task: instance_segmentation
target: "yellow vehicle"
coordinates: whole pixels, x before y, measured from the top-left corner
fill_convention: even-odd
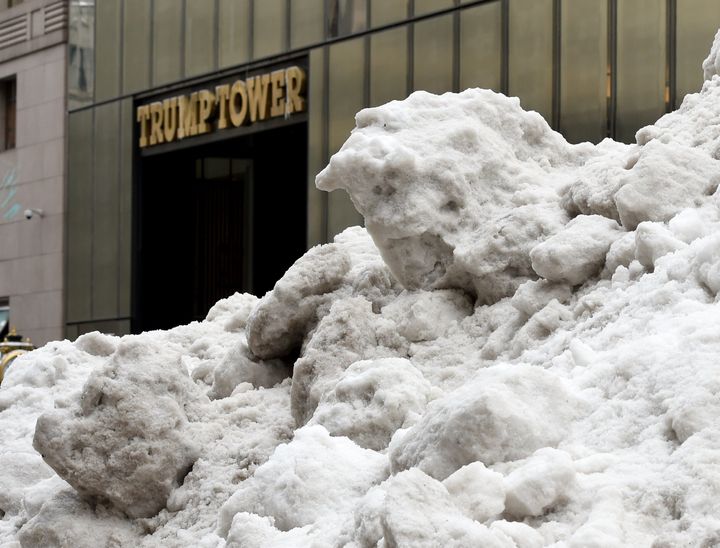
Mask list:
[[[1,384],[5,373],[17,357],[30,351],[35,348],[27,338],[23,340],[22,336],[17,334],[13,327],[0,345],[0,382]]]

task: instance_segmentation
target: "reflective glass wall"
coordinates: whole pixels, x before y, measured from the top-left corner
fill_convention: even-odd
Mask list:
[[[315,189],[314,178],[348,137],[358,110],[402,98],[419,89],[440,93],[478,86],[519,97],[524,108],[538,111],[572,142],[613,137],[630,143],[639,128],[679,105],[685,95],[698,90],[702,82],[701,63],[720,24],[720,0],[164,0],[71,0],[69,43],[69,143],[67,301],[69,335],[104,326],[120,331],[129,329],[132,238],[132,208],[134,101],[137,96],[198,79],[247,70],[297,57],[308,65],[307,204],[307,246],[328,241],[346,226],[362,222],[344,191],[326,194]]]

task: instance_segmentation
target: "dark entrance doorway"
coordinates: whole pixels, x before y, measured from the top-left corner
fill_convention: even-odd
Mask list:
[[[137,187],[137,202],[133,332],[166,328],[204,318],[209,308],[219,299],[239,290],[261,295],[271,288],[280,276],[305,251],[306,215],[306,122],[287,126],[215,143],[156,154],[141,159],[141,174]]]

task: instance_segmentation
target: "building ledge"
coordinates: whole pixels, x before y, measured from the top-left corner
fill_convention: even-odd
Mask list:
[[[68,2],[64,0],[28,0],[20,4],[0,12],[0,63],[67,41],[68,8]]]

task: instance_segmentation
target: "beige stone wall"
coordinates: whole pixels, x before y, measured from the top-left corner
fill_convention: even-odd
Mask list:
[[[63,233],[65,158],[65,103],[66,45],[59,44],[0,64],[0,80],[15,75],[17,82],[17,125],[16,148],[0,153],[0,297],[9,297],[11,322],[24,336],[29,336],[36,345],[63,337]],[[38,208],[44,210],[44,217],[24,218],[23,211],[28,208]]]

